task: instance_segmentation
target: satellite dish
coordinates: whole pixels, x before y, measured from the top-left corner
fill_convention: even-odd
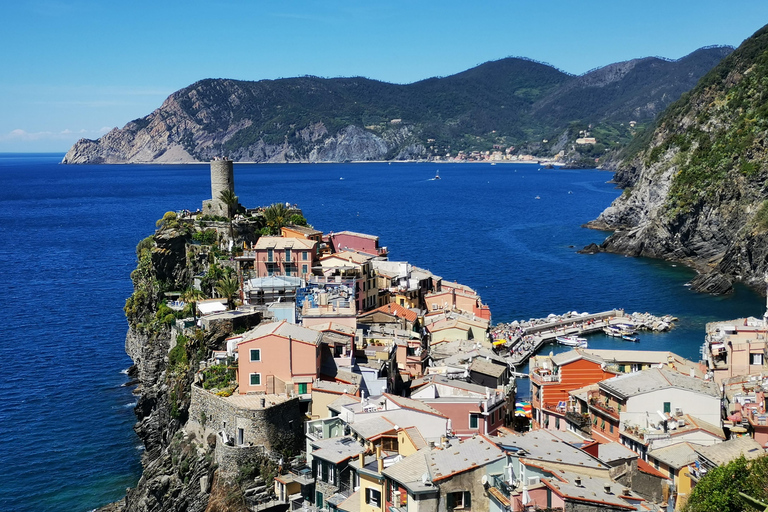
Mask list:
[[[488,484],[488,479],[487,475],[482,475],[481,480],[482,485],[484,485],[484,486]]]
[[[421,478],[423,484],[427,484],[426,483],[428,479],[428,474],[426,473],[424,473]]]

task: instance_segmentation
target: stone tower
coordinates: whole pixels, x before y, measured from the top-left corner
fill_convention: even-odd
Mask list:
[[[203,213],[210,215],[227,216],[227,206],[220,198],[221,192],[228,190],[234,192],[233,161],[223,158],[221,159],[215,159],[210,162],[211,190],[212,198],[203,202]]]

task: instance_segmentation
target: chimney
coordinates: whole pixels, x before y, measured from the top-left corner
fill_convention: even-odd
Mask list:
[[[359,455],[359,467],[362,468],[364,467],[364,454],[362,451]]]
[[[607,494],[611,494],[611,487],[609,483],[605,483],[604,486],[604,492]]]
[[[377,467],[378,473],[382,473],[384,468],[384,460],[382,456],[381,447],[382,446],[377,446],[376,449],[377,463]]]
[[[574,485],[578,487],[582,487],[582,483],[581,478],[582,477],[578,476],[574,479]]]

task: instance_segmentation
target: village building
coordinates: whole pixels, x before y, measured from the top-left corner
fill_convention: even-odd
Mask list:
[[[312,275],[317,259],[317,242],[311,239],[276,236],[261,236],[248,254],[253,257],[253,267],[257,277],[273,276],[274,275],[299,277],[306,280]]]
[[[325,278],[329,277],[354,280],[354,298],[357,311],[364,312],[377,307],[378,291],[374,274],[371,263],[372,256],[360,252],[344,251],[321,257],[318,262],[318,270]]]
[[[329,245],[334,253],[349,252],[354,252],[363,253],[372,257],[379,257],[385,260],[388,253],[387,248],[379,246],[379,237],[377,236],[347,231],[335,232],[330,232],[324,239]]]
[[[720,389],[714,382],[687,376],[665,368],[654,368],[622,375],[598,383],[598,391],[589,395],[588,403],[592,424],[592,437],[601,442],[617,441],[630,447],[645,460],[651,441],[658,439],[666,442],[681,422],[685,424],[684,413],[719,430],[720,421]]]
[[[705,362],[715,381],[719,383],[730,378],[747,375],[757,375],[768,372],[768,362],[766,358],[768,347],[766,319],[757,319],[752,317],[725,322],[715,322],[706,324],[706,336],[703,351]]]
[[[321,332],[283,321],[261,325],[243,335],[243,340],[237,344],[239,365],[237,375],[240,394],[255,393],[284,393],[298,395],[309,402],[312,384],[317,377],[321,362],[321,353],[320,340],[322,336]]]
[[[373,260],[372,265],[376,276],[379,293],[378,305],[381,306],[389,303],[393,303],[407,308],[424,309],[426,305],[424,298],[426,294],[433,290],[434,284],[434,277],[429,271],[415,267],[406,262],[398,262],[379,260]]]
[[[439,375],[431,375],[412,381],[410,398],[421,401],[449,418],[451,436],[466,437],[479,434],[486,435],[494,435],[498,429],[504,425],[504,419],[506,415],[507,397],[504,389],[489,388],[455,379],[448,379]]]

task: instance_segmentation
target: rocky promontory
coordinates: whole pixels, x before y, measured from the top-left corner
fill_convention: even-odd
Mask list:
[[[659,119],[654,130],[636,142],[634,149],[626,154],[615,175],[615,180],[625,191],[589,227],[615,231],[600,246],[603,251],[670,260],[686,264],[700,272],[692,284],[696,290],[713,293],[726,293],[732,290],[733,283],[739,281],[763,291],[765,284],[764,277],[768,271],[768,206],[765,183],[768,178],[768,117],[766,89],[761,83],[768,72],[768,29],[763,27],[703,78],[692,91],[670,107]]]

